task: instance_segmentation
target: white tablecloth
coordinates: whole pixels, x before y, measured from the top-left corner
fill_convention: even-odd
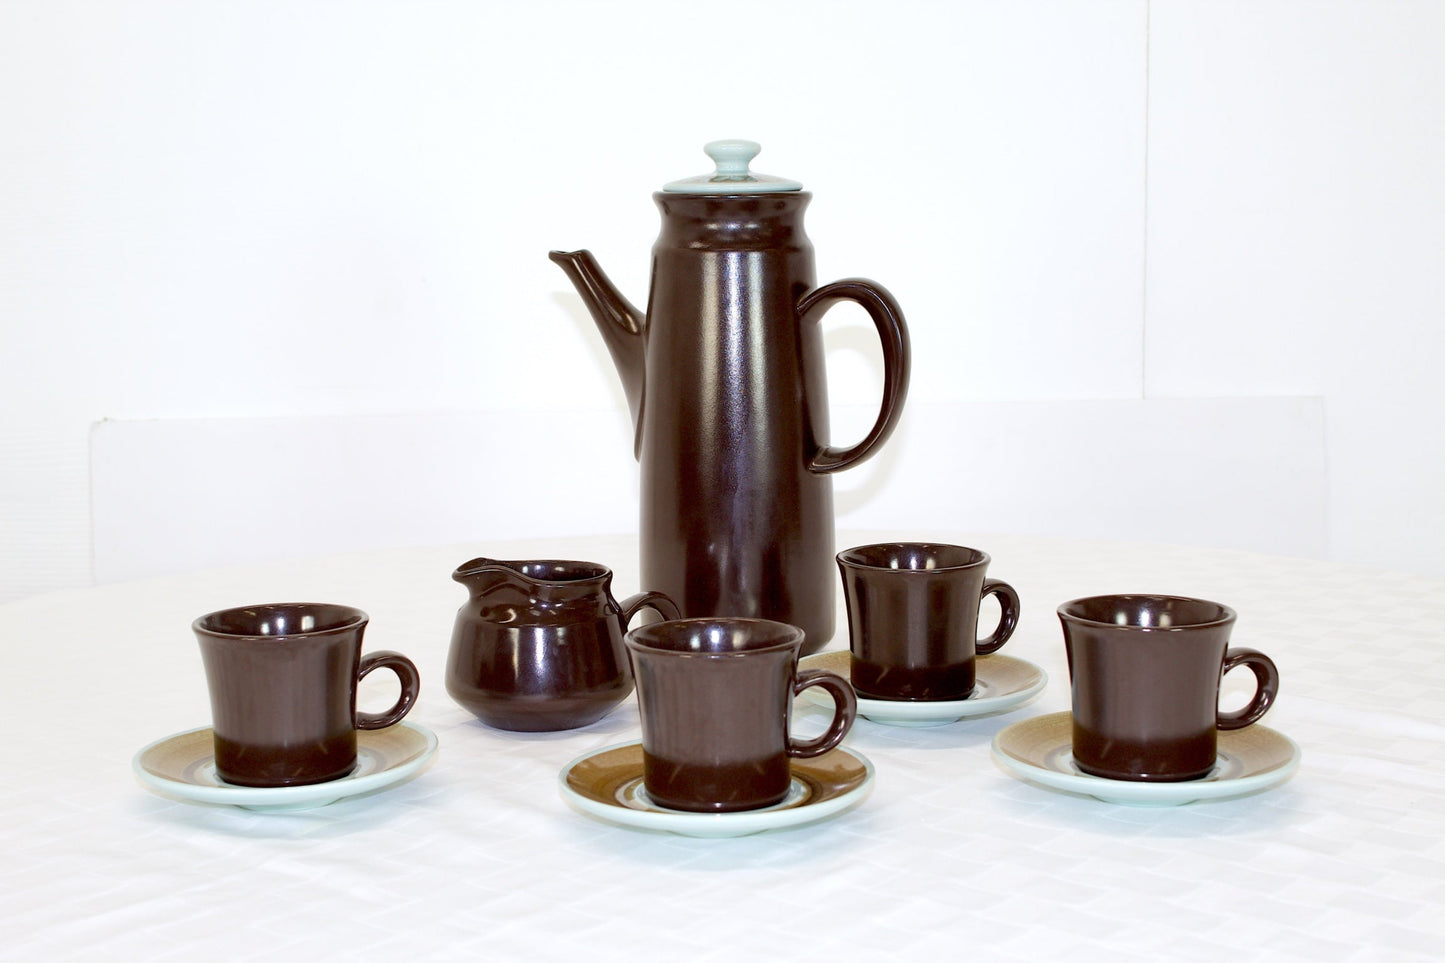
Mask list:
[[[1232,552],[998,536],[929,534],[989,550],[993,574],[1020,590],[1024,615],[1005,653],[1040,664],[1051,679],[1041,698],[1016,712],[929,729],[890,728],[860,719],[846,744],[875,763],[876,789],[860,807],[812,826],[734,839],[697,839],[618,828],[571,810],[556,789],[559,769],[584,751],[639,738],[634,701],[584,731],[517,735],[486,728],[447,697],[442,678],[453,617],[465,594],[448,573],[469,556],[588,558],[614,567],[618,597],[638,590],[633,537],[586,538],[368,553],[106,586],[0,605],[5,773],[0,788],[0,957],[20,959],[739,959],[747,956],[1020,959],[1228,959],[1393,960],[1441,957],[1445,937],[1445,581]],[[1041,788],[1004,774],[989,757],[992,736],[1020,718],[1069,708],[1068,682],[1055,606],[1069,597],[1128,590],[1213,597],[1240,612],[1233,642],[1270,653],[1283,674],[1279,701],[1263,722],[1301,744],[1303,765],[1287,784],[1253,796],[1167,808],[1122,807]],[[437,732],[441,747],[433,766],[397,788],[306,812],[275,815],[172,801],[142,790],[129,769],[136,750],[163,735],[210,723],[203,673],[190,620],[229,605],[280,600],[338,600],[371,612],[366,649],[400,648],[420,665],[424,690],[410,719]],[[840,548],[875,536],[842,533]],[[831,649],[847,646],[843,621]]]

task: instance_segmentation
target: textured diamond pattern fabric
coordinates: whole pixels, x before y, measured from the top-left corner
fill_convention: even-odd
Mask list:
[[[559,770],[582,752],[639,738],[633,701],[588,729],[544,735],[486,729],[445,695],[443,675],[452,619],[463,597],[448,573],[468,556],[587,558],[615,568],[618,594],[638,591],[633,538],[559,540],[361,554],[107,586],[0,605],[5,776],[0,782],[0,959],[510,959],[969,958],[993,960],[1438,960],[1445,928],[1445,580],[1231,552],[1002,536],[925,534],[989,550],[991,572],[1020,590],[1024,617],[1004,653],[1041,665],[1051,681],[1038,700],[1014,712],[930,729],[891,728],[860,719],[846,744],[873,760],[877,785],[860,807],[813,826],[735,839],[695,839],[623,829],[570,810],[556,791]],[[1264,722],[1300,744],[1304,762],[1289,783],[1253,796],[1166,808],[1123,807],[1041,788],[1004,774],[989,757],[992,736],[1020,718],[1069,708],[1068,676],[1054,607],[1078,595],[1125,591],[1186,593],[1226,602],[1240,613],[1233,643],[1264,649],[1281,666],[1281,696]],[[273,815],[177,802],[145,792],[129,773],[132,754],[156,738],[209,722],[203,674],[190,620],[229,605],[293,599],[347,602],[371,613],[366,649],[398,648],[418,662],[424,687],[410,720],[435,731],[442,747],[432,766],[401,786],[311,811]],[[826,711],[798,702],[797,727],[819,726]],[[901,533],[842,533],[839,548]],[[387,701],[384,682],[363,697]]]

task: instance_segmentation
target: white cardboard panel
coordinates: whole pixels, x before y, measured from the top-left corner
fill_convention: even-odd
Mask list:
[[[637,476],[625,414],[609,411],[536,411],[361,417],[105,422],[92,434],[95,576],[101,582],[231,564],[389,546],[432,544],[503,539],[637,531]],[[873,462],[834,477],[840,527],[984,531],[1161,541],[1318,556],[1326,550],[1322,405],[1316,399],[1239,399],[1222,401],[1095,401],[911,406],[896,435]]]
[[[1445,479],[1445,449],[1436,422],[1444,404],[1445,288],[1445,179],[1441,175],[1445,146],[1444,5],[1436,3],[1219,3],[1212,0],[1173,0],[1151,6],[1146,393],[1152,397],[1320,394],[1328,404],[1330,555],[1337,560],[1423,572],[1445,572],[1445,505],[1438,496]]]
[[[637,528],[630,431],[625,412],[526,412],[118,422],[98,424],[92,439],[95,579],[102,582],[216,566],[382,547],[451,543],[488,539],[627,531]]]

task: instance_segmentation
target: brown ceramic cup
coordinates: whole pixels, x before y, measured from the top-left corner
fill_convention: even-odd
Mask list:
[[[848,681],[829,671],[796,669],[805,633],[793,625],[760,619],[716,618],[659,622],[632,629],[625,638],[633,663],[641,719],[645,791],[656,805],[685,811],[722,813],[763,808],[785,799],[792,781],[789,759],[816,757],[836,747],[850,729],[856,714],[856,699]],[[795,695],[812,685],[826,689],[836,702],[834,718],[822,736],[801,742],[790,734],[790,713]]]
[[[362,637],[369,618],[362,610],[336,604],[286,603],[248,606],[209,613],[193,622],[205,666],[212,707],[216,769],[223,781],[245,786],[274,787],[319,783],[343,777],[354,768],[357,756],[356,729],[383,729],[396,723],[412,708],[419,691],[419,673],[411,661],[396,652],[380,651],[361,657]],[[382,714],[356,712],[358,680],[380,666],[394,670],[401,684],[400,698]]]
[[[1020,609],[1018,594],[1007,582],[985,577],[990,557],[978,549],[946,544],[898,542],[860,546],[840,552],[836,557],[843,581],[850,637],[851,681],[858,694],[876,700],[949,701],[969,698],[976,683],[976,655],[994,653],[1007,641],[1016,626]],[[980,602],[989,595],[997,596],[1001,608],[999,624],[989,638],[977,639]]]
[[[1273,703],[1280,685],[1277,667],[1266,655],[1252,649],[1228,647],[1236,612],[1220,603],[1191,598],[1159,595],[1110,595],[1072,600],[1059,607],[1072,686],[1074,759],[1079,769],[1094,776],[1133,781],[1181,781],[1205,777],[1217,763],[1217,729],[1236,730],[1257,721]],[[1222,674],[1238,666],[1247,666],[1256,676],[1256,692],[1247,705],[1233,712],[1218,711]]]

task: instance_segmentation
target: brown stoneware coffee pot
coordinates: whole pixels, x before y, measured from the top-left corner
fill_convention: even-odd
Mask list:
[[[612,571],[594,562],[563,560],[505,561],[478,557],[460,565],[451,576],[468,590],[469,598],[457,612],[448,658],[445,687],[453,699],[488,725],[514,731],[552,731],[582,727],[600,719],[631,693],[635,684],[623,638],[631,621],[643,608],[652,608],[667,620],[679,617],[675,604],[660,592],[642,592],[618,602],[611,593]]]
[[[804,232],[803,214],[812,196],[796,182],[750,172],[749,163],[760,147],[748,141],[717,141],[704,148],[718,165],[715,173],[671,183],[653,196],[661,212],[661,230],[653,249],[651,293],[646,313],[637,309],[616,290],[587,250],[550,255],[567,272],[597,323],[623,381],[635,429],[635,453],[641,464],[641,569],[643,582],[669,595],[688,617],[732,616],[764,618],[797,625],[807,633],[803,653],[820,650],[834,634],[834,516],[830,474],[863,462],[888,438],[900,416],[909,378],[909,343],[904,317],[890,293],[868,280],[850,279],[817,286],[812,245]],[[830,446],[822,315],[840,301],[857,301],[870,315],[881,337],[884,372],[882,404],[874,426],[860,442],[844,449]]]

